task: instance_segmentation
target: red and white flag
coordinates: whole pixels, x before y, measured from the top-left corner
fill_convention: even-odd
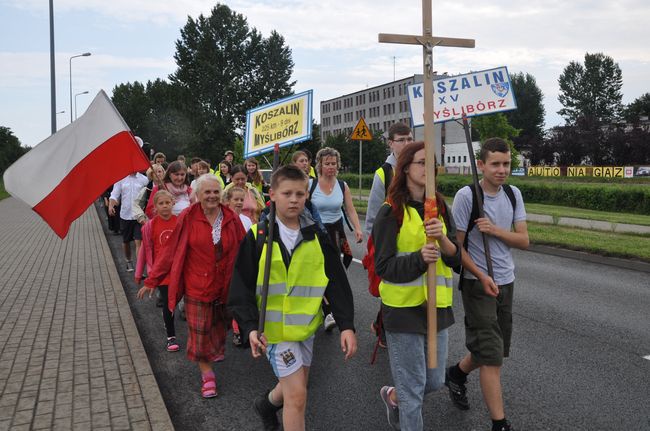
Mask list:
[[[3,177],[6,190],[13,196],[25,202],[37,212],[59,237],[64,238],[67,234],[71,223],[84,213],[88,206],[110,186],[131,173],[148,169],[150,163],[135,139],[129,128],[104,91],[102,89],[97,95],[87,110],[80,118],[40,143],[19,159],[6,170]]]

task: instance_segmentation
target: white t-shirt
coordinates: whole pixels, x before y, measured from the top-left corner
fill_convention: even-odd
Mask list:
[[[239,214],[239,217],[242,224],[246,232],[249,230],[252,225],[252,223],[251,219],[247,216],[243,214]]]
[[[275,218],[279,228],[280,238],[285,247],[291,255],[296,244],[300,230],[298,229],[291,229],[284,225],[279,218]]]

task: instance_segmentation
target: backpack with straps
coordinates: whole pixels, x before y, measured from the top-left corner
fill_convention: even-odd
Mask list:
[[[476,189],[473,183],[468,186],[471,190],[472,202],[472,206],[465,237],[463,244],[463,249],[468,250],[468,246],[469,234],[476,224],[475,221],[479,216],[478,201],[475,199]],[[513,210],[513,221],[517,203],[513,190],[511,186],[507,184],[503,184],[502,187],[512,206]],[[461,279],[463,275],[463,268],[461,264],[453,268],[454,272],[461,274]],[[484,195],[483,188],[479,187],[479,192],[483,198]]]
[[[343,197],[343,202],[341,208],[344,220],[350,231],[354,231],[354,230],[350,223],[345,210],[345,183],[343,180],[337,179],[338,184],[341,190]],[[311,202],[311,198],[318,184],[318,178],[313,178],[311,186],[309,190],[309,199]]]

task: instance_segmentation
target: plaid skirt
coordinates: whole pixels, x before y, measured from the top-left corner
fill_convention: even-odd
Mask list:
[[[227,326],[229,321],[228,315],[225,304],[199,301],[185,296],[185,313],[188,327],[187,356],[189,360],[194,361],[209,362],[220,361],[224,359]]]

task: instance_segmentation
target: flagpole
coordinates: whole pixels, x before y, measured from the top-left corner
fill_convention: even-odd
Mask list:
[[[484,218],[483,196],[480,192],[480,185],[474,152],[471,139],[469,123],[465,114],[462,117],[463,126],[467,143],[470,163],[474,187],[474,198],[478,208],[479,214],[479,218]],[[488,275],[493,279],[493,268],[489,245],[488,237],[485,233],[481,233],[485,252]]]

